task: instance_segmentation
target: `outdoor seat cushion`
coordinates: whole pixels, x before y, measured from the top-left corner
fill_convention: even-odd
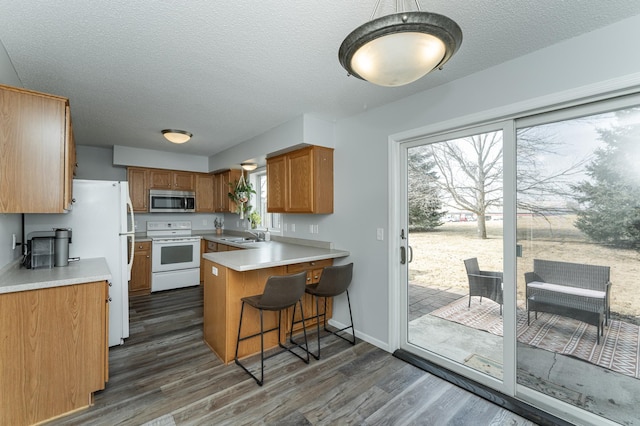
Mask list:
[[[534,281],[527,284],[528,288],[552,291],[553,292],[573,295],[594,298],[601,299],[605,299],[606,295],[605,291],[592,290],[583,288],[569,286],[542,282]]]

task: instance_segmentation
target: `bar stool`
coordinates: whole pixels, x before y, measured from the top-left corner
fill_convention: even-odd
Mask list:
[[[303,328],[305,348],[293,340],[293,319],[295,315],[296,303],[300,305],[303,320],[304,314],[301,300],[305,290],[306,282],[306,271],[294,275],[278,276],[272,276],[267,279],[264,291],[261,295],[250,296],[242,298],[242,302],[234,362],[241,367],[262,387],[264,380],[264,360],[287,351],[299,358],[308,365],[309,362],[309,353],[306,332]],[[261,349],[261,375],[260,380],[246,367],[238,360],[238,350],[240,342],[260,335]],[[248,336],[240,337],[245,304],[259,310],[260,318],[260,332]],[[281,343],[281,323],[282,311],[293,306],[292,325],[289,340],[294,345],[286,346]],[[264,334],[278,330],[278,344],[283,350],[264,357]],[[263,311],[278,311],[278,326],[264,331],[263,318]],[[296,345],[306,352],[306,359],[292,350]]]
[[[352,279],[353,262],[349,264],[337,266],[328,266],[323,269],[319,282],[316,284],[311,284],[306,286],[305,292],[315,297],[316,305],[316,315],[311,318],[315,318],[317,323],[317,334],[318,350],[317,354],[311,353],[314,358],[320,360],[320,317],[323,316],[323,325],[324,331],[331,333],[354,345],[356,341],[349,295],[348,288]],[[327,329],[326,322],[327,298],[337,296],[343,293],[346,293],[351,324],[341,329],[334,331]],[[352,336],[351,340],[338,333],[346,330],[351,328]],[[319,307],[319,299],[324,297],[324,311],[320,314]]]

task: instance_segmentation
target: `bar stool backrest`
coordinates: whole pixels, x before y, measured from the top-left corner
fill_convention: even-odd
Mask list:
[[[295,305],[305,292],[306,280],[306,271],[297,274],[281,276],[270,276],[267,280],[263,294],[259,302],[257,307],[263,309],[268,309],[276,310],[283,309],[287,307]]]
[[[317,287],[315,290],[315,295],[331,297],[344,293],[347,289],[352,281],[353,263],[336,266],[329,266],[324,268]]]

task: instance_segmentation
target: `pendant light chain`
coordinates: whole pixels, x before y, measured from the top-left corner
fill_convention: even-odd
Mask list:
[[[401,11],[404,12],[406,11],[405,4],[406,6],[406,0],[396,0],[395,8],[395,12],[397,13]],[[382,0],[377,0],[372,15],[371,13],[370,21],[373,20],[380,5],[381,1]],[[422,11],[421,10],[418,0],[414,0],[416,7],[418,12]]]

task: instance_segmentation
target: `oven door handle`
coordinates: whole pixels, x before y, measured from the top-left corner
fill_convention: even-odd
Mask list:
[[[162,241],[154,241],[153,240],[152,245],[161,245],[184,246],[197,244],[199,240],[186,240],[188,241],[180,240],[164,240]]]

